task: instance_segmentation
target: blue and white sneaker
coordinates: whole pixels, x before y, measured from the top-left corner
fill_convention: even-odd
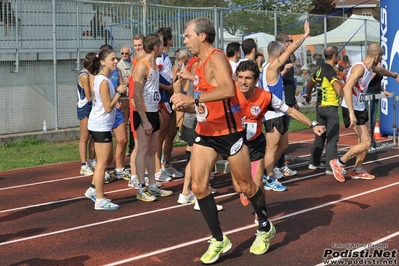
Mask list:
[[[287,189],[287,187],[283,185],[278,181],[274,178],[269,178],[272,180],[268,180],[266,176],[263,176],[264,185],[264,189],[266,190],[281,191],[286,191]]]
[[[96,210],[115,210],[119,208],[119,205],[115,204],[111,202],[105,198],[102,199],[98,201],[96,200],[94,208]]]

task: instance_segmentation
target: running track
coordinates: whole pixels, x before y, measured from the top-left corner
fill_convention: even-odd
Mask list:
[[[94,211],[92,201],[83,196],[92,178],[78,175],[79,162],[73,162],[4,172],[0,172],[0,265],[200,265],[199,258],[208,247],[209,231],[200,213],[193,210],[193,205],[177,205],[177,199],[182,187],[182,179],[163,184],[165,188],[175,191],[173,196],[161,198],[152,204],[135,200],[136,190],[127,187],[127,181],[118,181],[105,185],[106,195],[122,207],[116,211]],[[397,165],[399,155],[396,147],[367,154],[365,168],[378,177],[372,181],[348,179],[344,184],[336,182],[333,176],[325,176],[321,170],[308,170],[306,166],[297,167],[298,175],[284,180],[289,189],[285,192],[267,192],[268,215],[275,225],[277,232],[267,253],[257,257],[248,252],[257,226],[253,222],[252,208],[242,206],[232,187],[229,174],[218,174],[212,182],[213,187],[217,188],[216,201],[226,209],[218,214],[223,229],[233,243],[233,248],[221,257],[215,265],[323,265],[323,255],[325,248],[341,252],[346,248],[332,248],[334,244],[356,243],[360,244],[383,243],[386,251],[399,248],[399,214],[397,210],[399,199],[399,171]],[[287,154],[293,156],[308,156],[313,138],[310,129],[296,133],[289,133],[290,144]],[[342,129],[338,148],[348,147],[357,141],[352,132]],[[179,170],[183,170],[185,162],[182,148],[175,149],[174,166]],[[364,249],[360,245],[349,249],[360,251]],[[295,168],[296,161],[291,162]]]

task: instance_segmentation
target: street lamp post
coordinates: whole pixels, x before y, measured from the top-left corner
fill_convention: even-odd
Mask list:
[[[343,23],[345,20],[345,4],[346,0],[339,0],[338,2],[342,3],[342,9]]]

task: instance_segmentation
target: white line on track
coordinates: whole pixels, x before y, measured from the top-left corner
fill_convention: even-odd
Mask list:
[[[10,212],[23,210],[38,207],[45,206],[53,204],[57,204],[70,201],[79,200],[85,198],[84,196],[80,197],[77,197],[66,199],[48,202],[32,205],[20,207],[9,209],[4,210],[0,210],[0,214]],[[318,173],[304,176],[305,177],[295,178],[291,178],[287,180],[280,182],[284,184],[289,183],[310,178],[317,176],[325,175],[324,172],[320,172],[322,173]],[[365,164],[369,164],[386,160],[389,160],[394,158],[399,157],[399,155],[392,155],[394,156],[389,156],[384,158],[380,158],[377,160],[370,161],[363,163]],[[105,195],[121,192],[128,190],[131,190],[131,188],[124,188],[126,189],[122,189],[110,191],[106,192]],[[232,193],[214,197],[217,199],[238,194],[236,193]],[[180,180],[178,180],[173,180],[170,182],[176,182]],[[349,168],[353,166],[348,166],[345,168]],[[80,177],[74,177],[70,179],[78,178]],[[41,184],[41,182],[39,182],[35,184]],[[57,182],[57,179],[52,181]],[[179,206],[178,207],[183,207],[183,205]],[[176,206],[172,207],[169,207],[172,208],[176,207]],[[169,208],[164,208],[167,210]]]
[[[332,205],[365,195],[388,188],[399,185],[399,181],[388,185],[377,188],[347,197],[337,200],[329,202],[299,211],[293,213],[270,219],[271,221],[275,221],[284,219],[301,214],[315,210],[323,208],[327,206]],[[123,264],[141,259],[163,253],[169,251],[181,248],[202,242],[209,239],[209,237],[198,239],[191,241],[187,242],[165,248],[126,259],[110,263],[105,265],[118,265]],[[259,225],[254,224],[242,227],[232,230],[224,232],[227,235],[246,230],[257,226]],[[398,233],[390,235],[393,237],[399,234]],[[378,243],[380,240],[375,241]]]
[[[57,179],[45,181],[33,183],[23,184],[15,186],[6,187],[2,188],[0,188],[0,191],[5,190],[15,189],[19,188],[32,186],[45,184],[50,183],[65,181],[82,178],[86,176],[80,176],[70,177]]]
[[[84,225],[65,229],[43,234],[12,240],[1,243],[0,242],[0,246],[10,245],[11,244],[45,237],[69,232],[87,228],[111,223],[129,219],[136,217],[164,211],[177,208],[183,207],[186,205],[177,205],[169,207],[150,211],[146,211],[145,213],[141,213],[122,217],[94,223]],[[270,219],[271,221],[275,221],[284,219],[301,214],[322,208],[327,206],[332,205],[358,197],[372,193],[395,186],[399,185],[399,182],[395,182],[381,187],[370,190],[350,196],[337,200],[318,205],[313,207],[298,211],[293,213]],[[141,259],[147,257],[162,253],[168,251],[180,248],[202,242],[208,239],[210,237],[205,237],[176,245],[165,248],[123,260],[114,262],[108,265],[117,265]],[[231,234],[249,229],[258,226],[254,224],[249,225],[225,232],[227,234]],[[217,198],[231,196],[237,193],[230,193]]]

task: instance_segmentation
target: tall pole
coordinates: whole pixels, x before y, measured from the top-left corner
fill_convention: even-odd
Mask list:
[[[343,24],[345,21],[345,8],[344,3],[345,5],[346,0],[342,0],[342,10],[343,20]]]

